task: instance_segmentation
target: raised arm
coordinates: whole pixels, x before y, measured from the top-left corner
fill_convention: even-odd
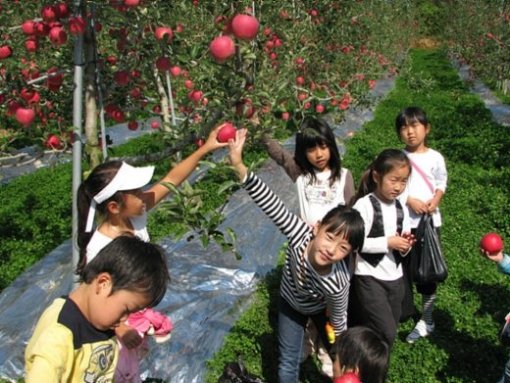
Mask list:
[[[302,174],[302,170],[296,162],[293,155],[288,151],[276,140],[265,134],[262,138],[262,142],[266,149],[269,155],[278,165],[282,166],[289,177],[290,177],[294,183],[298,177],[298,176]]]
[[[199,161],[207,154],[219,148],[227,146],[227,143],[221,143],[217,141],[217,132],[223,127],[223,123],[211,131],[207,140],[204,144],[183,160],[176,165],[157,183],[152,186],[145,194],[146,198],[145,199],[147,210],[151,209],[161,201],[165,197],[169,194],[170,190],[165,186],[160,184],[162,182],[167,182],[173,184],[174,186],[178,186],[185,180],[186,180],[198,165]]]
[[[301,238],[309,230],[308,226],[298,217],[287,209],[279,197],[274,194],[269,187],[252,172],[248,173],[248,169],[243,162],[242,157],[242,152],[246,137],[246,129],[240,129],[236,134],[236,140],[229,140],[230,158],[231,165],[235,168],[239,178],[243,183],[243,186],[247,191],[253,200],[274,223],[280,230],[292,243],[294,239]]]

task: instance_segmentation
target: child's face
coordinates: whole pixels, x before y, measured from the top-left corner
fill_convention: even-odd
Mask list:
[[[111,284],[97,285],[95,294],[90,300],[88,318],[94,327],[100,330],[106,330],[113,329],[126,320],[129,314],[141,310],[149,305],[149,300],[143,293],[126,290],[119,290],[110,295],[111,291]]]
[[[397,166],[387,173],[382,177],[376,172],[374,172],[374,180],[377,185],[376,191],[375,192],[380,199],[386,202],[391,202],[395,200],[404,190],[407,184],[410,172],[410,167],[406,164],[401,164],[403,165]]]
[[[143,190],[141,189],[136,189],[122,192],[123,194],[123,205],[122,214],[127,217],[139,216],[145,213],[146,207],[146,203],[145,203]]]
[[[309,253],[309,259],[313,266],[319,271],[322,269],[327,269],[330,265],[343,259],[352,251],[352,246],[342,234],[335,234],[327,231],[327,228],[319,225],[314,228],[315,238],[310,244]]]
[[[425,144],[425,140],[430,130],[430,127],[424,125],[420,122],[416,120],[410,121],[404,126],[400,128],[400,136],[401,140],[405,143],[407,149],[417,149],[422,148]]]
[[[330,152],[329,147],[325,144],[320,144],[310,148],[306,149],[306,158],[316,170],[322,171],[326,169],[329,165],[330,157]]]

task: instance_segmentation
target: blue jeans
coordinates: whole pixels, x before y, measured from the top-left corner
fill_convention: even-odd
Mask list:
[[[328,341],[325,329],[327,318],[325,314],[325,310],[313,315],[305,315],[292,308],[283,298],[280,298],[279,306],[278,327],[278,334],[279,350],[280,356],[278,374],[280,383],[297,383],[299,380],[299,370],[305,329],[308,319],[311,318],[317,327],[319,334],[324,345],[329,350],[331,346]]]

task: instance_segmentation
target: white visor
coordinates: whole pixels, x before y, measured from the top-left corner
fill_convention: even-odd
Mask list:
[[[140,167],[134,167],[124,162],[123,163],[112,180],[109,184],[93,197],[90,207],[87,220],[86,232],[92,231],[93,222],[96,208],[96,204],[99,204],[105,201],[111,197],[118,191],[132,190],[141,188],[146,185],[151,181],[155,168],[154,166]]]

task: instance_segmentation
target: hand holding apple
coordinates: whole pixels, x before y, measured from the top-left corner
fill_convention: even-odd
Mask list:
[[[197,149],[200,150],[204,150],[207,152],[209,152],[228,145],[227,141],[223,142],[220,141],[218,137],[220,132],[227,123],[224,123],[219,125],[212,130],[204,143]]]
[[[246,140],[247,130],[243,128],[236,131],[234,140],[229,140],[228,144],[229,148],[229,155],[230,163],[236,170],[238,174],[240,180],[244,180],[248,171],[243,161],[242,154],[245,141]]]
[[[502,251],[503,249],[503,241],[501,237],[496,233],[490,232],[492,233],[488,233],[483,236],[480,242],[480,247],[486,252],[492,255],[493,255]]]
[[[234,125],[229,122],[225,122],[221,127],[219,131],[218,132],[217,138],[218,142],[225,143],[229,141],[230,139],[234,139],[236,134],[237,129]]]

